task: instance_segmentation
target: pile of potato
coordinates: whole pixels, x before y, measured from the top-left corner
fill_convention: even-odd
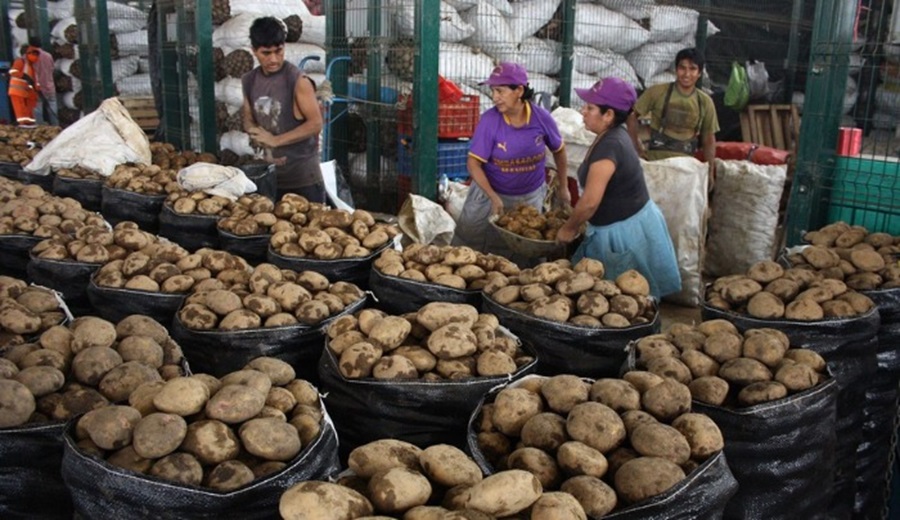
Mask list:
[[[127,398],[127,404],[108,406],[90,411],[80,418],[75,429],[78,448],[84,453],[104,459],[110,464],[135,472],[167,480],[180,485],[205,487],[224,492],[236,490],[260,478],[280,471],[320,434],[323,417],[317,390],[307,381],[295,378],[294,368],[282,361],[274,358],[257,358],[248,363],[245,368],[217,378],[205,373],[146,383],[135,388]]]
[[[187,328],[195,330],[236,330],[266,327],[280,327],[300,324],[313,326],[344,311],[346,307],[366,298],[364,292],[356,285],[346,282],[331,283],[324,275],[311,271],[298,272],[280,269],[272,264],[261,264],[234,281],[231,286],[197,291],[190,295],[178,313],[178,318]]]
[[[183,355],[179,346],[170,339],[165,328],[150,318],[133,314],[116,324],[91,316],[77,318],[68,326],[56,325],[44,331],[35,342],[16,345],[4,350],[0,359],[0,427],[12,427],[30,423],[68,420],[84,413],[128,400],[131,393],[146,383],[162,385],[163,381],[182,376]]]
[[[492,314],[479,314],[477,309],[471,305],[442,302],[431,302],[417,311],[394,317],[376,309],[365,309],[354,315],[342,316],[329,325],[327,332],[329,338],[328,345],[338,359],[338,370],[348,379],[372,378],[385,380],[404,379],[419,379],[430,381],[508,375],[535,359],[521,349],[516,339],[500,332],[498,319]]]
[[[105,177],[94,171],[78,165],[70,168],[63,168],[53,169],[53,172],[59,177],[70,179],[91,180],[101,180]]]
[[[56,294],[48,289],[36,286],[29,286],[25,281],[7,276],[0,275],[0,349],[9,346],[23,344],[27,338],[38,334],[65,321],[66,315]]]
[[[208,249],[201,249],[192,254],[177,244],[160,240],[154,235],[135,229],[128,229],[133,232],[123,234],[135,242],[122,241],[123,246],[130,251],[124,258],[111,261],[105,264],[96,272],[94,280],[99,287],[120,288],[143,291],[181,294],[194,291],[221,289],[245,281],[252,269],[244,259],[223,251]]]
[[[130,191],[147,195],[163,195],[180,189],[176,179],[177,170],[169,169],[163,169],[156,165],[121,164],[116,166],[112,175],[106,179],[105,183],[107,187]]]
[[[386,249],[373,264],[375,269],[386,275],[451,287],[462,290],[481,290],[495,279],[502,283],[510,276],[519,274],[519,266],[502,256],[478,252],[468,247],[444,246],[413,244],[400,252],[394,249]]]
[[[783,319],[803,321],[814,321],[831,318],[843,318],[861,315],[872,309],[875,304],[868,297],[853,290],[843,280],[826,276],[821,272],[802,265],[786,269],[774,261],[761,261],[751,266],[745,275],[731,275],[717,278],[707,291],[706,304],[714,308],[746,315],[761,319]],[[818,263],[822,257],[834,258],[835,267],[840,261],[836,254],[826,248],[811,247],[803,250],[803,257]],[[877,253],[871,252],[875,256],[881,259]]]
[[[324,260],[333,260],[347,258],[359,258],[369,256],[376,250],[384,246],[401,232],[395,225],[377,222],[369,212],[362,210],[356,210],[352,213],[344,210],[311,208],[307,214],[308,222],[297,230],[285,230],[274,233],[270,239],[270,246],[273,251],[285,257],[305,257]]]
[[[788,255],[788,260],[792,266],[815,270],[826,278],[832,278],[844,281],[849,288],[861,291],[896,288],[900,286],[900,264],[897,259],[900,254],[900,240],[887,233],[869,233],[867,229],[861,226],[850,226],[843,222],[835,222],[815,231],[807,232],[803,238],[812,245],[799,253]]]
[[[828,378],[824,359],[816,352],[802,348],[790,348],[789,339],[783,332],[772,328],[749,329],[742,335],[733,324],[725,320],[709,320],[696,325],[675,324],[664,333],[644,337],[635,344],[636,367],[643,370],[640,377],[656,380],[672,378],[688,386],[694,399],[715,406],[751,406],[779,399],[814,387]]]
[[[24,128],[11,125],[0,125],[0,162],[17,163],[24,166],[30,162],[32,158],[40,152],[42,146],[48,143],[60,133],[61,129],[57,126],[42,125],[32,128]],[[28,143],[34,143],[39,146],[33,146]]]
[[[182,168],[198,162],[203,162],[215,164],[219,162],[215,155],[207,152],[199,153],[190,150],[182,151],[178,151],[171,143],[150,142],[151,158],[151,163],[159,167],[163,170],[175,170],[176,172]]]
[[[73,234],[57,235],[37,243],[31,250],[31,254],[38,258],[47,260],[102,264],[111,260],[123,258],[128,254],[127,250],[115,243],[115,232],[104,225],[97,225],[93,224],[83,226],[76,230]]]
[[[293,194],[286,194],[277,204],[263,195],[257,194],[249,194],[241,197],[234,203],[230,216],[220,219],[217,224],[219,229],[238,236],[251,236],[272,234],[278,231],[294,231],[297,225],[306,223],[306,213],[311,205],[304,197]]]
[[[479,450],[495,468],[501,470],[515,469],[524,470],[536,476],[544,491],[560,490],[575,497],[589,518],[599,518],[621,507],[637,503],[667,491],[711,456],[724,448],[722,435],[715,423],[705,415],[691,412],[691,395],[687,386],[671,378],[643,377],[645,373],[631,372],[623,379],[601,379],[592,383],[573,375],[560,375],[549,378],[530,377],[501,390],[492,402],[485,404],[475,425]]]
[[[231,208],[234,203],[227,198],[217,195],[211,195],[201,191],[188,192],[180,188],[176,191],[171,192],[166,196],[165,205],[174,212],[180,215],[192,215],[211,216],[223,218],[231,215]]]
[[[555,209],[543,214],[536,208],[526,205],[519,205],[511,211],[505,213],[498,218],[496,222],[498,226],[511,232],[529,239],[554,241],[559,228],[565,223],[571,212],[571,208]]]
[[[38,185],[26,185],[5,179],[0,179],[0,235],[28,235],[44,238],[48,238],[73,233],[82,227],[91,225],[104,226],[106,221],[99,214],[85,210],[78,201],[70,198],[61,198],[50,194]]]
[[[531,269],[522,269],[519,274],[507,277],[495,276],[483,288],[484,293],[499,304],[546,320],[586,327],[623,328],[652,321],[657,311],[655,304],[649,296],[649,283],[638,271],[630,270],[617,277],[615,281],[603,279],[605,269],[602,262],[585,257],[574,266],[566,259],[543,263]]]
[[[310,481],[297,484],[282,493],[279,506],[281,517],[285,519],[318,518],[402,518],[409,520],[502,518],[529,512],[533,520],[548,520],[560,518],[585,518],[584,511],[574,498],[560,493],[543,493],[540,484],[534,476],[523,470],[508,470],[484,477],[478,465],[460,449],[444,444],[420,448],[406,442],[393,439],[380,439],[354,449],[349,456],[348,465],[351,473],[340,478],[336,482]]]

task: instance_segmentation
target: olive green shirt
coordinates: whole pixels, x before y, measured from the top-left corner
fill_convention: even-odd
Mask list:
[[[699,147],[703,147],[703,136],[719,131],[716,109],[711,97],[697,88],[689,95],[683,95],[676,85],[672,91],[666,116],[665,134],[679,140],[688,140],[699,137]],[[634,105],[634,110],[639,119],[649,115],[651,129],[659,131],[662,125],[662,117],[666,95],[670,83],[664,83],[647,88]],[[647,150],[648,160],[655,160],[684,155],[678,152],[662,150]]]

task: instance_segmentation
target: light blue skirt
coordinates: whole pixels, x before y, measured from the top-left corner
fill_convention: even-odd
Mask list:
[[[651,295],[657,298],[681,291],[681,280],[673,243],[668,232],[664,217],[655,203],[651,199],[641,210],[627,219],[605,226],[588,225],[584,239],[574,254],[571,260],[573,264],[585,257],[601,260],[605,267],[605,278],[612,280],[629,269],[634,269],[641,273],[649,282]]]

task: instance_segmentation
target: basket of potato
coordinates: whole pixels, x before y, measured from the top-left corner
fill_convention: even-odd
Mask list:
[[[131,316],[115,325],[95,317],[78,318],[67,326],[57,325],[46,330],[31,342],[0,349],[0,491],[4,495],[3,516],[37,518],[72,518],[72,507],[69,493],[60,475],[63,453],[62,433],[68,420],[91,410],[108,406],[112,403],[126,401],[131,391],[146,382],[150,385],[183,374],[183,357],[162,326],[146,317]]]
[[[638,271],[630,270],[613,280],[604,279],[605,270],[601,261],[585,258],[573,267],[567,259],[543,263],[531,269],[522,269],[518,275],[494,278],[483,289],[483,309],[498,316],[502,324],[537,349],[539,360],[538,372],[545,375],[568,373],[594,377],[616,375],[625,360],[625,347],[630,341],[659,331],[657,303],[649,295],[649,283]]]
[[[23,167],[30,163],[32,158],[39,153],[42,147],[58,135],[60,131],[59,127],[42,125],[29,129],[8,125],[0,125],[0,176],[28,183],[39,184],[46,190],[50,190],[52,185],[52,177],[36,175],[24,170]]]
[[[348,281],[366,289],[372,263],[379,253],[390,245],[400,233],[396,225],[376,221],[371,213],[360,209],[350,212],[338,209],[325,209],[311,208],[307,214],[308,222],[295,231],[287,230],[275,233],[271,236],[267,257],[269,262],[281,267],[298,271],[310,270],[322,273],[331,281]]]
[[[382,309],[395,313],[412,312],[433,301],[468,304],[481,307],[481,290],[495,279],[501,279],[518,274],[519,267],[507,259],[497,255],[480,253],[468,247],[442,246],[413,244],[400,251],[389,248],[384,250],[374,262],[369,281],[369,286]]]
[[[260,194],[250,194],[239,197],[233,208],[230,216],[220,219],[217,224],[219,242],[222,249],[239,255],[251,262],[265,262],[270,238],[272,234],[281,231],[294,231],[299,223],[301,225],[307,223],[306,214],[311,206],[306,198],[295,194],[286,194],[278,203]]]
[[[326,403],[338,427],[343,449],[349,449],[382,437],[391,436],[420,446],[441,443],[465,446],[465,422],[473,407],[485,392],[497,385],[533,372],[536,363],[532,346],[522,344],[491,315],[481,314],[472,305],[441,302],[431,302],[417,311],[401,315],[389,315],[377,309],[364,309],[356,315],[344,315],[329,325],[326,347],[319,365],[319,376]]]
[[[52,327],[67,322],[70,318],[69,310],[57,293],[47,288],[28,284],[22,280],[0,274],[0,348],[23,344]]]
[[[665,333],[644,337],[630,346],[629,370],[624,378],[660,382],[667,376],[687,385],[691,392],[694,409],[711,417],[722,431],[729,465],[739,484],[738,492],[729,503],[725,517],[737,517],[750,509],[766,518],[776,517],[786,510],[799,517],[814,518],[826,516],[834,475],[835,453],[835,407],[838,390],[836,382],[829,374],[824,359],[814,351],[792,347],[785,333],[772,328],[748,329],[742,335],[733,324],[724,320],[710,320],[696,325],[674,324]]]
[[[113,225],[123,221],[131,221],[137,223],[140,228],[155,233],[159,226],[159,216],[166,194],[177,189],[176,170],[168,169],[164,170],[155,165],[119,164],[115,169],[112,175],[105,180],[101,190],[101,212]]]
[[[75,166],[70,168],[59,168],[53,170],[53,179],[52,190],[54,194],[60,197],[68,197],[80,202],[83,207],[92,211],[101,211],[103,177],[98,173],[81,166]]]
[[[498,216],[493,216],[488,220],[510,250],[527,258],[554,258],[566,256],[566,245],[556,241],[556,234],[568,218],[571,208],[552,210],[543,214],[536,208],[526,205],[520,205],[510,211]]]
[[[183,191],[169,193],[159,214],[159,234],[175,242],[192,251],[203,248],[218,248],[217,220],[229,216],[232,200],[218,195],[210,195],[201,191],[189,192]]]
[[[522,470],[536,477],[545,492],[557,491],[575,496],[588,518],[720,518],[737,486],[722,452],[724,443],[721,431],[708,416],[692,411],[690,392],[687,386],[671,378],[656,380],[606,378],[591,381],[568,373],[551,377],[531,376],[487,393],[473,412],[469,425],[469,450],[486,475],[505,470]]]
[[[242,369],[217,378],[203,373],[140,386],[129,397],[127,403],[93,410],[70,422],[65,434],[62,474],[70,490],[76,514],[88,518],[126,518],[139,510],[149,517],[197,518],[206,517],[257,519],[276,517],[280,494],[296,482],[327,478],[339,469],[336,435],[315,386],[296,377],[289,364],[270,358],[257,358]]]
[[[341,315],[354,312],[365,305],[367,295],[356,286],[343,281],[332,283],[322,275],[312,271],[298,272],[282,270],[271,264],[260,264],[248,274],[246,282],[229,288],[196,291],[185,299],[172,324],[172,334],[183,347],[195,370],[220,375],[241,368],[251,359],[262,355],[285,360],[305,379],[317,383],[317,366],[324,344],[324,328]]]

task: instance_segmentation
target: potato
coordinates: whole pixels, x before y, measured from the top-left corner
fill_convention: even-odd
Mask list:
[[[522,447],[512,452],[508,457],[506,461],[506,469],[519,469],[527,471],[531,473],[537,477],[542,487],[548,489],[557,488],[561,479],[560,470],[555,460],[546,452],[540,449],[531,447]]]
[[[401,345],[406,339],[412,329],[411,323],[402,317],[394,316],[386,316],[372,325],[368,334],[370,342],[384,351],[390,351]]]
[[[218,420],[202,420],[190,424],[186,435],[180,449],[194,456],[201,464],[214,465],[235,458],[240,452],[240,444],[238,438],[228,425]]]
[[[99,383],[98,388],[103,395],[112,402],[119,402],[127,400],[132,391],[145,382],[158,381],[162,379],[158,371],[138,361],[129,361],[115,367],[105,374]]]
[[[784,317],[785,305],[776,295],[765,291],[761,291],[753,295],[747,304],[747,312],[750,316],[762,319],[777,319]]]
[[[768,381],[772,379],[772,372],[762,363],[754,359],[746,358],[738,358],[724,362],[719,371],[719,376],[730,384],[742,387],[757,382]]]
[[[118,450],[131,444],[134,427],[142,418],[139,411],[129,406],[112,405],[107,407],[91,410],[80,418],[77,424],[78,429],[85,432],[90,437],[91,441],[99,447],[106,450]]]
[[[30,391],[28,387],[17,381],[6,379],[0,380],[0,428],[6,428],[18,426],[25,424],[35,411],[36,407],[34,396]]]
[[[203,475],[203,468],[194,456],[187,453],[177,452],[164,457],[154,462],[147,474],[188,486],[201,486]]]
[[[532,507],[530,518],[534,520],[587,520],[587,516],[583,507],[570,491],[568,492],[544,492]],[[610,491],[614,497],[614,491],[610,488]]]
[[[361,494],[347,487],[326,482],[314,481],[306,481],[294,485],[282,494],[279,503],[279,513],[284,520],[301,520],[321,518],[331,518],[345,520],[349,520],[373,514],[372,504]]]
[[[266,374],[271,381],[272,385],[281,386],[288,384],[295,379],[296,375],[295,369],[289,364],[281,359],[270,357],[258,357],[247,363],[246,368],[258,371]]]
[[[520,388],[513,388],[507,387],[500,391],[495,398],[491,420],[498,430],[506,435],[519,436],[524,425],[530,418],[543,411],[543,405],[540,396],[528,390]]]
[[[123,362],[121,356],[113,349],[106,347],[90,347],[78,352],[72,362],[72,372],[76,381],[91,386],[97,386],[104,376],[111,370]]]
[[[340,358],[338,362],[338,367],[344,377],[352,379],[369,377],[374,366],[380,358],[382,354],[381,350],[370,343],[366,342],[359,342],[348,347],[340,354]]]
[[[181,444],[187,433],[187,423],[181,416],[167,413],[152,413],[141,419],[134,427],[132,444],[135,451],[139,456],[148,459],[157,459],[173,453]]]
[[[814,321],[824,319],[824,311],[821,306],[812,299],[808,298],[804,298],[793,301],[786,305],[784,317],[789,320],[808,321]]]
[[[560,488],[563,495],[567,494],[575,498],[586,514],[591,518],[600,518],[611,512],[616,506],[618,501],[615,492],[609,485],[598,478],[586,475],[572,477],[564,482]],[[578,518],[577,511],[574,516],[569,518]]]
[[[427,350],[421,347],[413,346],[401,346],[393,351],[393,355],[398,356],[402,356],[410,360],[417,371],[421,373],[428,372],[435,368],[437,361],[436,357]]]
[[[453,446],[445,444],[438,444],[427,447],[419,455],[419,462],[423,472],[431,481],[448,488],[459,485],[471,486],[482,480],[483,476],[480,468],[465,452]]]
[[[632,295],[647,296],[651,293],[648,281],[638,271],[631,269],[618,276],[615,281],[616,286],[626,295]]]
[[[132,361],[138,361],[150,367],[157,369],[163,365],[164,361],[164,352],[162,346],[151,338],[143,336],[129,336],[121,340],[115,348],[125,362]]]
[[[789,359],[809,366],[817,372],[822,373],[826,370],[826,363],[823,357],[816,352],[808,349],[799,348],[793,349],[793,348],[786,351],[784,355],[784,359]]]
[[[274,418],[256,418],[248,421],[241,425],[239,433],[243,446],[248,452],[265,460],[280,461],[287,461],[292,459],[301,451],[301,441],[296,428],[280,419]]]
[[[787,390],[791,392],[798,392],[806,390],[813,387],[819,383],[819,376],[813,368],[805,364],[799,363],[787,364],[780,367],[775,373],[774,380],[784,385]]]
[[[456,323],[471,327],[478,318],[478,312],[476,308],[467,304],[456,304],[441,302],[431,302],[422,307],[417,314],[417,322],[424,326],[430,331],[434,331],[443,326],[452,323]]]
[[[94,347],[108,347],[112,346],[117,337],[116,328],[113,324],[105,320],[90,316],[77,318],[71,327],[73,332],[72,347],[73,352],[78,353],[87,348]]]
[[[664,381],[650,388],[643,393],[641,400],[643,409],[661,421],[669,421],[682,414],[690,411],[691,393],[687,386],[671,378],[664,378]]]
[[[648,372],[652,373],[664,378],[670,378],[687,385],[693,378],[691,370],[681,361],[675,357],[659,357],[649,360],[646,364],[646,368]]]
[[[703,461],[724,448],[724,442],[722,434],[717,425],[706,415],[695,413],[687,413],[680,416],[673,421],[672,426],[682,434],[690,446],[691,458],[697,461]]]
[[[403,467],[394,467],[372,475],[368,484],[368,495],[377,510],[392,513],[399,513],[416,506],[425,505],[432,492],[431,484],[420,472]]]
[[[540,413],[530,418],[524,425],[521,432],[521,442],[523,446],[537,448],[545,451],[549,453],[555,453],[558,448],[564,443],[569,440],[566,430],[566,423],[563,417],[555,413]]]
[[[557,459],[559,466],[566,474],[573,475],[586,475],[600,478],[604,476],[608,469],[608,462],[603,453],[581,442],[575,441],[569,441],[560,445],[556,453]]]
[[[457,323],[450,323],[434,330],[428,338],[427,343],[428,350],[440,359],[446,360],[458,358],[474,354],[477,350],[477,338],[468,326]],[[408,324],[408,322],[400,318],[403,322]]]
[[[514,515],[526,509],[536,502],[542,493],[542,486],[536,477],[527,471],[514,469],[499,472],[487,477],[467,490],[465,494],[465,508],[472,509],[497,517],[501,517]]]
[[[640,457],[624,463],[615,474],[615,488],[619,495],[625,502],[633,504],[664,493],[686,477],[684,472],[679,466],[668,460],[656,457]]]
[[[576,405],[588,401],[591,387],[589,383],[576,376],[563,374],[548,378],[541,386],[541,393],[551,410],[559,413],[566,414]]]
[[[348,468],[356,475],[363,478],[370,478],[377,473],[397,467],[418,471],[419,467],[419,457],[422,450],[414,445],[407,442],[394,439],[381,439],[360,446],[351,451],[348,458]]]
[[[783,398],[787,396],[787,389],[783,384],[773,381],[754,382],[740,390],[738,396],[738,400],[742,405],[751,406],[768,402]]]
[[[210,389],[203,381],[195,377],[179,377],[167,381],[152,399],[153,405],[156,409],[162,412],[175,414],[181,416],[187,416],[195,414],[203,410],[210,396]]]
[[[703,344],[703,352],[716,361],[722,363],[741,356],[743,339],[740,335],[724,332],[718,332],[707,337]]]
[[[231,424],[242,422],[254,417],[260,413],[265,405],[266,397],[268,392],[263,393],[253,387],[237,384],[223,384],[225,385],[208,400],[204,409],[207,417]]]
[[[705,376],[696,379],[689,384],[690,391],[693,398],[699,401],[716,406],[721,406],[727,397],[729,389],[729,384],[723,379],[717,376]]]
[[[228,460],[219,464],[212,469],[207,476],[205,484],[206,486],[215,490],[224,492],[236,490],[248,484],[253,481],[255,477],[251,469],[241,461],[235,460]]]
[[[625,440],[626,432],[624,425],[619,415],[609,407],[600,403],[588,402],[579,404],[572,408],[567,417],[567,432],[571,439],[581,442],[605,454],[618,446]]]
[[[692,378],[717,375],[720,367],[719,363],[714,360],[702,352],[697,350],[687,350],[682,353],[681,358],[682,363],[687,366],[690,371]],[[687,385],[691,382],[687,380]]]
[[[611,408],[618,413],[622,413],[629,410],[636,410],[640,409],[640,393],[629,382],[619,379],[603,378],[595,381],[591,387],[589,396],[591,401],[599,402]]]
[[[680,465],[684,464],[691,457],[691,448],[686,438],[676,429],[668,425],[656,422],[647,422],[636,427],[630,437],[631,446],[641,455],[651,457],[659,457]]]
[[[637,370],[628,372],[623,375],[622,378],[632,384],[641,394],[651,387],[663,382],[663,378],[650,372]]]

